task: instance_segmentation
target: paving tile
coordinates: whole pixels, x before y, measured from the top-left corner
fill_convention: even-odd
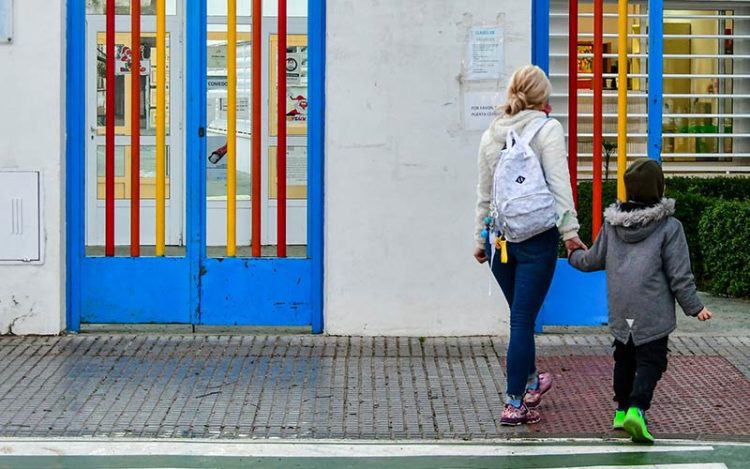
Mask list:
[[[659,435],[698,434],[750,436],[750,422],[746,417],[746,404],[750,399],[750,381],[723,357],[715,356],[687,357],[678,356],[671,358],[668,369],[657,387],[651,409],[648,413],[652,431]],[[542,422],[532,427],[534,432],[554,434],[608,433],[614,406],[611,387],[613,360],[608,357],[567,356],[563,357],[544,357],[540,359],[540,366],[553,373],[556,379],[555,390],[545,397]],[[706,399],[706,390],[710,390],[710,399]]]
[[[611,337],[601,334],[550,334],[537,337],[539,368],[552,370],[559,377],[554,392],[545,397],[542,423],[528,428],[507,429],[498,425],[505,384],[504,357],[508,342],[498,337],[440,338],[286,336],[146,335],[115,335],[100,334],[49,338],[0,338],[0,404],[0,436],[75,437],[82,436],[131,437],[427,439],[448,438],[478,439],[532,435],[604,435],[611,416]],[[735,336],[676,336],[671,339],[672,357],[669,370],[658,389],[652,417],[657,434],[730,435],[750,440],[750,427],[737,413],[750,398],[741,392],[750,389],[750,340]],[[712,406],[701,406],[699,388],[712,390]],[[589,395],[584,401],[592,410],[584,411],[581,402],[586,388]],[[669,415],[686,415],[685,419],[668,419]],[[742,391],[728,393],[727,385]]]

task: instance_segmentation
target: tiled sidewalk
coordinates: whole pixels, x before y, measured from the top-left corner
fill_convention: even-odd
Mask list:
[[[498,425],[505,380],[503,366],[506,343],[499,338],[342,338],[318,336],[115,335],[99,334],[61,337],[0,337],[0,436],[110,436],[236,438],[477,439],[519,436],[610,436],[610,337],[605,335],[542,335],[538,339],[541,366],[555,373],[558,385],[542,405],[543,422],[528,428],[507,429]],[[746,411],[750,396],[750,338],[743,336],[674,336],[670,368],[657,391],[652,419],[656,436],[750,440],[750,425]]]

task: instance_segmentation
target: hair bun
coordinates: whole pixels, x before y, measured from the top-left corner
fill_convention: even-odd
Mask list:
[[[524,110],[535,108],[541,109],[541,106],[547,102],[551,93],[551,85],[544,71],[536,66],[528,65],[517,70],[511,78],[508,87],[508,95],[504,110],[507,115],[514,115]]]
[[[528,103],[525,92],[519,91],[509,95],[505,110],[506,114],[510,115],[514,115],[528,108]]]

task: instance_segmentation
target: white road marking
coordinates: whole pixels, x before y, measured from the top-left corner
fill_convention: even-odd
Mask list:
[[[667,464],[645,465],[618,465],[596,466],[591,466],[571,468],[565,468],[568,469],[728,469],[726,465],[722,463],[702,463],[698,464]]]
[[[29,456],[125,456],[129,455],[267,457],[296,457],[303,458],[326,457],[330,458],[343,457],[369,458],[382,457],[489,457],[634,453],[693,452],[714,451],[711,445],[672,445],[638,446],[630,443],[589,445],[532,444],[486,443],[445,443],[399,442],[379,443],[375,442],[287,441],[248,440],[244,441],[191,440],[113,439],[0,439],[0,455]]]

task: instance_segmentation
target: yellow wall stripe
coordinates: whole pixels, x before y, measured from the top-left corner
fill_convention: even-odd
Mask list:
[[[619,0],[619,8],[618,15],[619,19],[618,32],[618,134],[617,149],[618,177],[617,192],[619,201],[626,201],[626,193],[624,183],[624,175],[627,165],[627,120],[628,112],[627,99],[628,83],[627,79],[628,65],[627,57],[628,39],[628,4],[627,0]]]
[[[227,229],[227,245],[226,256],[231,257],[236,256],[236,140],[237,136],[236,123],[237,83],[236,44],[237,33],[236,12],[236,0],[228,0],[227,37],[228,102],[227,121]],[[259,137],[253,135],[253,139]]]
[[[165,207],[166,167],[166,17],[165,0],[157,0],[157,77],[156,142],[156,236],[156,256],[165,256]]]

